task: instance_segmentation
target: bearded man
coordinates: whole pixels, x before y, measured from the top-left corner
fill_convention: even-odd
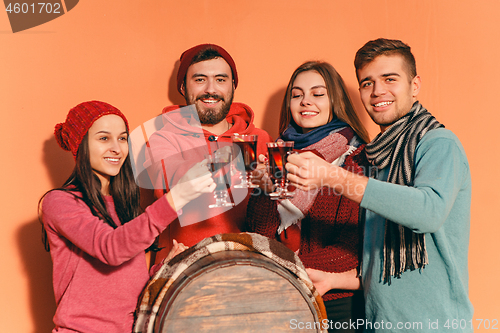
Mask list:
[[[187,106],[174,105],[164,108],[162,115],[163,127],[152,135],[149,139],[145,165],[151,178],[154,188],[155,197],[159,198],[171,187],[195,164],[203,160],[206,155],[218,149],[232,145],[232,133],[258,135],[257,148],[257,155],[266,153],[266,142],[273,141],[268,133],[255,127],[253,123],[254,113],[250,107],[242,103],[233,103],[233,96],[238,83],[238,75],[233,58],[222,47],[212,44],[202,44],[191,48],[182,53],[177,78],[177,90],[184,96]],[[238,179],[233,179],[228,190],[230,200],[234,203],[234,207],[208,208],[215,200],[212,194],[203,195],[183,208],[182,214],[160,235],[158,245],[162,250],[156,253],[155,263],[160,263],[173,247],[172,255],[188,246],[192,246],[205,238],[221,233],[240,233],[246,212],[246,208],[249,196],[249,190],[244,188],[234,188],[233,185],[238,184]]]

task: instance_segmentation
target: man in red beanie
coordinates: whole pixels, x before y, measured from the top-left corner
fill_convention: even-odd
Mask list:
[[[188,106],[167,106],[162,113],[163,128],[154,133],[149,139],[150,157],[147,156],[145,165],[153,165],[153,172],[149,171],[155,190],[155,197],[160,197],[168,188],[173,186],[193,164],[203,159],[205,155],[223,147],[232,145],[231,137],[233,133],[258,135],[257,148],[257,155],[266,153],[266,142],[273,141],[268,133],[255,127],[253,123],[254,113],[250,107],[242,103],[233,103],[233,93],[238,84],[238,75],[234,61],[227,51],[221,47],[213,44],[201,44],[187,50],[180,56],[180,64],[177,76],[177,89],[184,97]],[[156,254],[155,263],[159,263],[169,253],[174,240],[187,246],[192,246],[205,238],[216,234],[240,232],[245,216],[249,193],[248,189],[230,186],[229,196],[235,207],[207,208],[215,200],[212,194],[203,195],[183,208],[182,214],[159,236],[159,247],[164,248]],[[237,176],[233,175],[232,185],[238,184]]]

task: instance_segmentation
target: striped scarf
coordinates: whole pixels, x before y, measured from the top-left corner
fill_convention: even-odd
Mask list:
[[[414,153],[419,142],[426,133],[435,128],[444,127],[417,101],[413,105],[410,111],[368,144],[366,146],[367,157],[371,164],[380,169],[390,166],[387,182],[402,185],[413,186],[414,176]],[[387,219],[385,227],[383,277],[384,282],[391,283],[391,276],[399,278],[404,271],[424,268],[428,261],[424,234],[415,233],[410,229]]]

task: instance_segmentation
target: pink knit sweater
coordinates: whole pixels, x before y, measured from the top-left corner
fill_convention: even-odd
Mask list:
[[[112,218],[119,227],[114,229],[90,213],[90,209],[79,199],[67,192],[55,190],[45,196],[42,207],[42,216],[49,240],[53,265],[53,285],[57,308],[53,319],[55,324],[54,332],[95,332],[118,333],[131,332],[134,318],[133,313],[142,290],[149,279],[144,250],[152,244],[156,236],[168,226],[177,216],[165,197],[160,198],[141,215],[128,223],[121,225],[115,211],[113,199],[109,196],[105,197],[106,207]]]

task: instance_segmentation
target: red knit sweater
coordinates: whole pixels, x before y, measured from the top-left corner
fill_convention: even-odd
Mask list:
[[[305,267],[330,272],[338,273],[348,271],[357,267],[359,263],[358,259],[360,234],[358,227],[358,219],[359,205],[348,199],[336,194],[331,189],[323,187],[317,196],[315,201],[301,222],[299,256]],[[277,201],[271,201],[267,195],[258,195],[250,198],[247,210],[246,227],[248,231],[255,232],[274,239],[278,239],[277,230],[280,224],[280,216],[277,209]],[[343,167],[356,173],[362,173],[363,169],[360,165],[365,165],[363,152],[364,146],[360,146],[357,150],[347,157]],[[354,293],[343,290],[331,290],[322,296],[325,301],[352,296]],[[286,230],[281,236],[289,239],[281,239],[284,244],[296,250],[286,243],[293,242],[294,231],[299,229],[294,225]]]

